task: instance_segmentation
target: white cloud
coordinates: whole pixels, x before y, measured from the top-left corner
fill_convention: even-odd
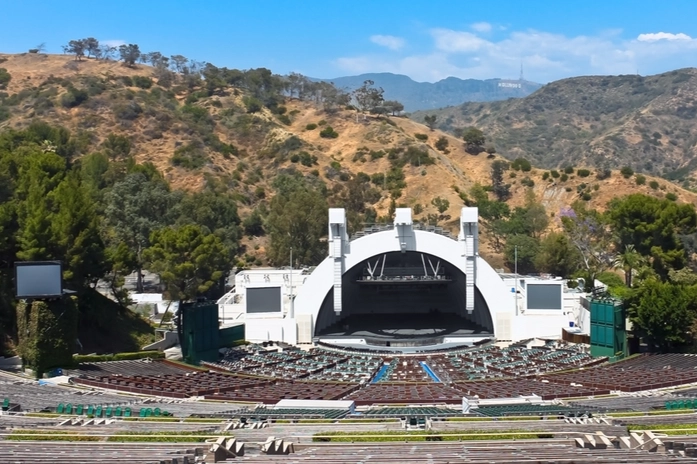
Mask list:
[[[639,71],[642,75],[653,74],[693,65],[691,58],[697,50],[697,41],[684,34],[658,33],[641,35],[634,39],[623,39],[619,31],[605,31],[597,35],[585,35],[571,36],[535,30],[509,31],[501,38],[494,40],[469,31],[436,28],[429,31],[432,39],[431,50],[415,55],[398,57],[384,54],[349,56],[334,61],[335,66],[345,73],[390,72],[405,74],[416,80],[432,82],[450,76],[465,78],[517,78],[523,64],[526,79],[543,83],[563,78],[584,75],[633,74]]]
[[[486,33],[491,31],[492,30],[492,26],[490,23],[486,22],[478,22],[476,23],[475,23],[470,26],[474,31],[482,33]]]
[[[101,39],[100,44],[105,45],[112,47],[118,47],[126,44],[126,41],[119,39],[111,39],[109,40],[102,40]]]
[[[677,33],[677,34],[662,32],[656,33],[650,33],[640,34],[637,38],[638,41],[645,42],[652,42],[662,40],[671,40],[669,41],[678,40],[693,40],[689,35],[682,33]]]
[[[387,48],[391,50],[398,50],[402,48],[405,44],[405,42],[402,38],[389,35],[374,35],[370,37],[371,42],[376,44]]]
[[[490,44],[487,40],[483,39],[472,33],[468,32],[455,31],[446,29],[433,29],[432,34],[435,41],[435,45],[438,50],[454,53],[461,52],[472,52],[480,50]]]

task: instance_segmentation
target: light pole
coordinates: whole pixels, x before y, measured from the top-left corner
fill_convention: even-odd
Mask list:
[[[293,279],[292,275],[293,271],[293,249],[294,248],[290,247],[290,275],[289,279],[290,287],[290,310],[289,315],[291,319],[294,318],[294,309],[293,286]]]

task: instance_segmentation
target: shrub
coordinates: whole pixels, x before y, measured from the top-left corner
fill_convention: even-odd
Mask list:
[[[523,185],[531,188],[534,187],[535,183],[534,182],[531,178],[527,177],[526,177],[521,180],[521,184]]]
[[[637,174],[635,178],[635,181],[636,185],[645,185],[646,183],[646,177],[644,176],[645,175]]]
[[[290,157],[290,161],[293,163],[295,163],[299,162],[300,158],[301,157],[297,154],[292,154]]]
[[[303,166],[310,167],[317,164],[317,157],[308,153],[304,151],[303,151],[299,153],[300,161],[300,162]]]
[[[11,76],[9,72],[4,68],[0,68],[0,89],[3,89],[7,87],[7,85],[11,80]]]
[[[581,197],[583,201],[590,201],[592,197],[590,193],[588,192],[584,192]]]
[[[520,157],[514,160],[511,164],[511,168],[517,171],[529,172],[532,168],[531,164],[527,159]]]
[[[609,169],[601,169],[603,170],[599,170],[596,174],[596,178],[599,180],[603,180],[611,177],[612,171]]]
[[[578,169],[577,171],[577,175],[580,177],[584,178],[589,176],[590,174],[590,170],[586,169]]]
[[[285,125],[289,126],[293,123],[292,122],[289,116],[285,114],[279,114],[278,117],[279,121]]]
[[[318,127],[317,124],[313,123],[310,123],[306,125],[305,129],[308,130],[314,130]]]
[[[620,172],[622,176],[626,179],[627,179],[633,175],[634,173],[633,169],[632,168],[628,166],[625,166],[621,168]]]
[[[551,169],[550,174],[552,177],[553,178],[558,178],[560,177],[560,173],[556,170],[552,170]]]
[[[509,174],[509,177],[512,178],[516,178],[517,176],[516,172],[511,171]]]
[[[659,183],[657,181],[653,180],[649,182],[649,185],[651,189],[655,190],[659,188]]]
[[[542,180],[545,180],[549,179],[550,175],[550,173],[548,172],[544,172],[542,176]]]
[[[255,113],[261,111],[262,107],[262,102],[258,99],[254,97],[248,96],[243,97],[243,103],[245,106],[247,113]]]
[[[152,79],[148,77],[144,76],[134,76],[132,80],[134,85],[142,89],[149,89],[152,87],[153,83]]]
[[[449,144],[448,140],[445,136],[441,136],[436,142],[434,146],[438,150],[444,152],[447,150]]]
[[[325,138],[336,138],[340,135],[330,126],[326,126],[320,133],[320,137]]]
[[[417,133],[413,135],[417,140],[424,141],[428,140],[428,136],[427,134]]]
[[[85,102],[89,98],[89,94],[84,90],[77,89],[71,86],[66,93],[61,97],[61,105],[67,108],[71,108],[76,107]]]
[[[326,120],[321,120],[316,124],[319,126],[323,126],[327,124]]]
[[[133,101],[126,104],[119,105],[115,106],[113,110],[116,117],[121,120],[131,121],[137,119],[143,111],[142,107],[141,107],[137,102]]]
[[[185,169],[191,170],[200,168],[204,166],[208,159],[206,155],[203,153],[199,144],[191,143],[175,150],[170,162],[175,166],[181,167]]]
[[[568,176],[565,172],[564,174],[561,174],[560,179],[560,181],[564,182],[568,180]]]
[[[574,167],[572,166],[568,166],[564,168],[564,173],[569,174],[573,174],[574,170]]]
[[[133,81],[131,77],[129,76],[121,76],[120,79],[123,83],[124,85],[129,87],[133,86]]]
[[[667,194],[666,192],[665,198],[670,201],[675,201],[677,200],[677,196],[676,194],[672,192],[668,192]]]

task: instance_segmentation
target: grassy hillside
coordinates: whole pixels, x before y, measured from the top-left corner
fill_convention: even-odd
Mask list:
[[[0,130],[24,127],[37,119],[67,127],[74,134],[74,158],[96,151],[105,151],[115,158],[123,155],[108,136],[119,135],[130,141],[129,152],[140,162],[152,162],[175,188],[197,190],[214,178],[236,194],[243,218],[273,196],[272,181],[279,173],[295,171],[310,179],[319,179],[328,186],[330,205],[343,205],[350,181],[365,172],[372,180],[366,202],[382,215],[387,214],[393,194],[397,205],[416,207],[419,221],[438,212],[431,202],[437,196],[450,201],[440,224],[455,229],[465,193],[476,183],[490,184],[490,165],[498,156],[465,154],[461,140],[446,132],[432,131],[415,120],[398,117],[366,117],[349,108],[329,112],[315,101],[286,98],[281,108],[251,107],[246,91],[232,86],[210,96],[199,87],[187,87],[183,81],[165,89],[153,77],[153,69],[143,64],[131,69],[118,62],[87,60],[77,62],[70,56],[27,54],[19,55],[0,55],[0,65],[13,76],[0,101],[0,115],[5,114]],[[586,132],[611,131],[611,121],[629,118],[618,95],[616,110],[608,114],[589,108],[579,115],[554,109],[562,93],[570,101],[584,102],[590,91],[570,92],[568,82],[553,83],[525,100],[473,105],[447,110],[461,115],[446,124],[446,129],[474,123],[482,128],[506,156],[530,154],[518,145],[525,130],[553,126],[561,134],[583,132],[579,127],[588,127]],[[506,174],[512,193],[511,206],[523,205],[528,190],[544,204],[553,219],[561,209],[582,197],[593,208],[603,209],[609,198],[638,191],[657,196],[675,195],[678,200],[695,203],[697,195],[660,179],[647,178],[638,186],[636,175],[625,178],[618,174],[619,165],[632,163],[616,161],[609,178],[598,179],[598,170],[592,168],[584,178],[575,171],[564,180],[542,169]],[[561,136],[545,139],[550,148],[531,157],[548,166],[562,165],[570,155],[577,167],[593,166],[593,158],[582,147],[588,145]],[[605,86],[596,78],[583,78],[588,88],[612,88],[623,96],[635,86],[633,77],[615,88],[611,77]],[[248,251],[263,260],[264,237],[248,237],[243,239]],[[687,79],[674,85],[679,95],[694,82],[692,71],[681,71],[671,79]],[[656,151],[683,133],[675,130],[659,139]],[[404,181],[379,180],[381,175],[402,171]],[[483,236],[482,253],[496,264],[501,260],[488,249]],[[448,142],[447,150],[435,150],[435,142],[443,136]],[[555,147],[568,146],[575,149],[567,155]],[[636,108],[643,108],[645,97],[637,96]],[[649,90],[658,87],[647,77],[645,85]],[[530,109],[533,103],[541,107],[537,113]],[[514,127],[517,132],[504,131],[504,126]],[[647,119],[658,118],[651,113],[644,114]],[[595,137],[591,144],[606,140]]]
[[[507,158],[525,157],[536,165],[551,168],[566,166],[590,166],[598,168],[617,168],[628,165],[636,171],[657,175],[682,183],[687,187],[694,186],[694,173],[697,168],[697,139],[693,130],[697,107],[697,69],[688,68],[653,76],[591,76],[566,79],[550,83],[526,98],[492,103],[469,103],[440,110],[414,113],[411,117],[416,121],[422,121],[425,114],[437,114],[440,129],[451,132],[458,128],[475,126],[486,132],[488,140]]]

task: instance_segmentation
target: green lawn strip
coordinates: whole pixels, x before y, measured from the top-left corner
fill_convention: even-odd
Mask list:
[[[508,430],[496,431],[468,430],[466,431],[449,431],[445,432],[423,431],[408,432],[402,431],[333,432],[324,432],[315,434],[312,439],[313,442],[385,442],[418,441],[450,441],[473,440],[500,440],[523,439],[546,439],[553,438],[553,434],[536,432],[530,432],[526,430]]]
[[[695,410],[693,409],[682,409],[678,410],[659,410],[655,411],[635,412],[627,412],[611,413],[607,413],[608,416],[616,418],[627,417],[655,416],[669,415],[688,414],[694,414]]]
[[[662,433],[669,435],[697,435],[697,423],[690,424],[689,422],[685,424],[627,424],[626,427],[631,432],[650,430],[650,431]]]

